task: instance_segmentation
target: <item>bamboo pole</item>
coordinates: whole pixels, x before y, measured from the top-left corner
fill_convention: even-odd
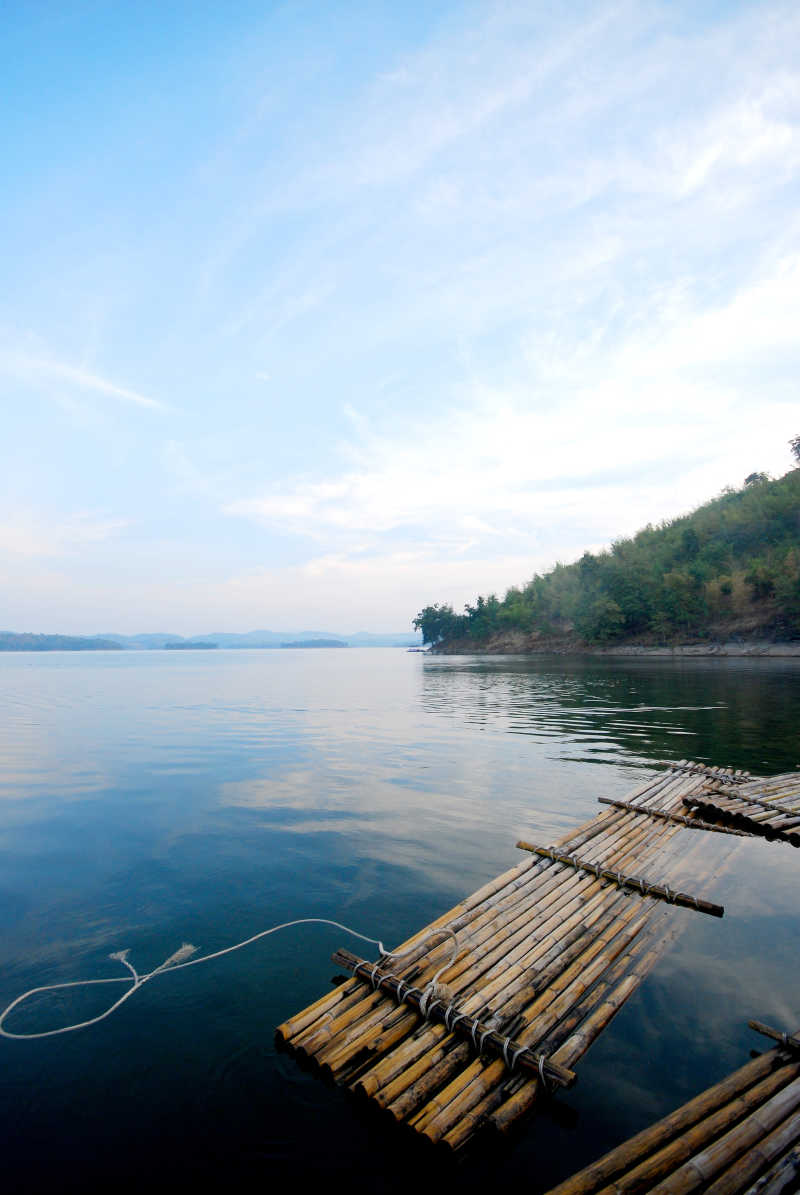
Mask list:
[[[600,943],[606,949],[584,968],[577,962],[524,1013],[524,1025],[518,1033],[519,1042],[533,1046],[540,1041],[572,1004],[583,995],[602,973],[627,946],[644,926],[647,919],[646,915],[631,923],[622,934],[617,934],[612,944]],[[492,1062],[485,1066],[478,1059],[441,1092],[413,1118],[412,1125],[435,1142],[453,1127],[454,1122],[483,1097],[490,1086],[503,1076],[503,1063]]]
[[[563,925],[563,937],[558,937],[555,931],[539,943],[508,970],[501,970],[494,982],[479,989],[463,1005],[464,1011],[471,1011],[490,1001],[500,1001],[495,1005],[494,1016],[504,1028],[518,1020],[518,1012],[552,984],[563,971],[580,956],[586,958],[587,944],[584,931],[591,928],[597,934],[608,929],[614,919],[618,917],[617,907],[623,903],[622,896],[609,901],[604,893],[597,893]]]
[[[693,1125],[656,1152],[637,1159],[632,1168],[615,1178],[612,1184],[601,1189],[602,1195],[636,1195],[654,1190],[656,1184],[675,1174],[711,1142],[718,1140],[738,1124],[744,1121],[767,1101],[795,1081],[800,1070],[800,1065],[791,1063],[770,1071],[765,1077],[737,1095],[710,1115]]]
[[[598,877],[641,892],[645,896],[651,896],[721,918],[724,914],[724,907],[680,892],[676,893],[664,886],[648,883],[642,878],[622,875],[608,868],[604,868],[599,871]],[[588,861],[561,855],[551,849],[522,841],[518,841],[517,846],[540,856],[566,863],[583,870],[594,871],[596,865]]]
[[[752,1181],[767,1167],[769,1167],[800,1139],[800,1118],[793,1112],[771,1132],[751,1147],[744,1156],[737,1158],[735,1162],[708,1187],[706,1195],[735,1195],[742,1191],[744,1184]]]
[[[800,1174],[800,1146],[796,1146],[790,1150],[782,1157],[743,1194],[746,1195],[789,1195],[790,1189],[796,1190],[798,1178]]]
[[[693,1156],[677,1170],[653,1188],[652,1195],[688,1195],[692,1192],[707,1189],[708,1185],[723,1169],[727,1168],[795,1111],[800,1105],[800,1077],[778,1091],[718,1140]]]
[[[457,1122],[441,1140],[452,1149],[461,1148],[475,1131],[486,1116],[494,1111],[503,1100],[503,1089],[499,1086],[487,1094],[480,1103]],[[630,975],[595,1012],[593,1024],[587,1024],[586,1032],[592,1034],[592,1039],[600,1032],[622,1006],[638,985],[638,980]],[[538,1076],[536,1079],[528,1079],[515,1095],[525,1090],[525,1106],[530,1107],[542,1090],[541,1080]]]
[[[604,1029],[622,1005],[633,993],[663,952],[676,931],[673,927],[653,944],[658,932],[653,931],[634,944],[591,992],[544,1042],[540,1043],[539,1048],[562,1061],[567,1057],[577,1061],[589,1047],[600,1031]],[[527,1082],[518,1087],[503,1104],[492,1113],[488,1127],[502,1134],[507,1133],[515,1121],[530,1109],[540,1094],[534,1084]],[[625,985],[624,1000],[617,1000],[618,985]],[[623,977],[633,962],[629,977]],[[578,1032],[574,1032],[576,1025],[582,1026]]]
[[[586,948],[582,940],[584,928],[604,929],[616,915],[615,909],[625,899],[618,895],[610,903],[604,893],[598,893],[584,909],[580,909],[571,920],[583,920],[583,926],[574,926],[560,941],[552,934],[516,964],[517,976],[509,976],[509,981],[503,992],[503,1001],[495,1011],[495,1016],[501,1016],[503,1032],[511,1032],[508,1027],[516,1018],[518,993],[523,986],[527,986],[533,998]],[[417,1035],[389,1057],[378,1063],[369,1073],[358,1080],[357,1086],[365,1094],[376,1094],[380,1103],[389,1102],[412,1082],[403,1083],[402,1075],[428,1048],[436,1053],[436,1045],[443,1037],[442,1027],[431,1027],[427,1033]],[[492,999],[496,993],[491,987],[480,990],[463,1004],[465,1012],[480,1007],[484,998]],[[537,970],[529,977],[535,963]]]
[[[607,947],[609,938],[618,933],[613,926],[611,931],[594,939],[572,965],[565,970],[540,996],[521,1013],[521,1030],[514,1030],[521,1041],[534,1047],[545,1032],[536,1033],[531,1030],[531,1024],[544,1026],[549,1012],[549,1025],[555,1022],[563,1012],[564,1005],[568,1007],[573,997],[577,998],[598,973],[597,953]],[[445,1089],[427,1106],[422,1106],[421,1096],[427,1095],[430,1089],[427,1084],[419,1087],[412,1100],[407,1094],[403,1100],[404,1115],[415,1112],[413,1126],[421,1130],[426,1120],[440,1113],[461,1088],[468,1087],[475,1078],[480,1076],[482,1067],[479,1059],[459,1074],[453,1076]],[[493,1072],[492,1079],[499,1078],[503,1067]],[[580,976],[586,976],[580,993],[576,985],[581,982]],[[440,1073],[447,1072],[446,1066],[440,1064]],[[390,1111],[397,1114],[400,1109],[390,1106]],[[605,966],[605,961],[601,958],[599,971]],[[617,947],[617,954],[624,948],[624,940],[622,947]],[[633,936],[629,928],[626,936]]]
[[[494,982],[485,984],[466,998],[460,1008],[466,1013],[475,1013],[489,1002],[499,1000],[493,1012],[501,1028],[510,1024],[521,1006],[528,1003],[572,961],[586,949],[578,923],[583,922],[583,929],[604,929],[615,915],[615,907],[624,902],[618,897],[610,903],[604,893],[598,893],[563,923],[562,929],[568,931],[560,941],[553,932],[529,949],[513,965],[497,966]],[[365,1094],[375,1094],[380,1087],[392,1080],[427,1050],[435,1051],[445,1032],[441,1026],[430,1026],[376,1065],[368,1074],[359,1077],[357,1085]],[[392,1090],[403,1090],[402,1080]]]
[[[680,930],[672,925],[666,933],[660,932],[661,927],[656,925],[648,928],[580,1005],[571,1016],[559,1025],[546,1046],[541,1046],[552,1056],[560,1052],[560,1056],[581,1057],[596,1038],[595,1025],[605,1028],[613,1017],[614,1013],[599,1015],[597,1009],[607,1005],[611,1009],[617,999],[618,988],[630,978],[635,978],[637,988]],[[634,993],[635,987],[628,990],[625,999]],[[616,1002],[616,1008],[620,1008],[624,1000]],[[624,974],[630,969],[629,976]]]
[[[734,1101],[744,1093],[785,1064],[778,1050],[773,1049],[756,1057],[661,1120],[645,1129],[551,1190],[548,1195],[593,1195],[619,1175],[629,1170],[644,1159],[656,1154],[666,1145]]]
[[[278,1026],[276,1030],[276,1038],[282,1043],[288,1045],[297,1034],[323,1016],[343,1000],[345,996],[356,989],[359,985],[349,983],[341,985],[334,990],[326,993],[304,1009]]]
[[[586,1022],[579,1035],[584,1043],[581,1049],[573,1049],[572,1055],[576,1060],[606,1026],[648,972],[663,951],[667,942],[677,931],[673,928],[649,951],[636,961],[631,974],[618,985],[619,978],[654,937],[656,933],[650,932],[637,940],[630,949],[605,975],[603,981],[595,985],[589,996],[579,1003],[577,1016],[573,1010],[566,1022]],[[535,1103],[540,1093],[540,1083],[521,1076],[496,1089],[469,1113],[443,1139],[445,1144],[456,1150],[465,1144],[471,1134],[480,1128],[505,1132],[518,1117]],[[540,1044],[540,1050],[554,1058],[558,1051],[552,1049],[552,1035]],[[562,1034],[563,1020],[558,1027],[558,1034],[567,1038],[571,1029]]]

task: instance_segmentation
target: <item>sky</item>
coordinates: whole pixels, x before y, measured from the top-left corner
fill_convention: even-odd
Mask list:
[[[2,6],[0,220],[0,629],[73,633],[318,628],[337,632],[406,630],[423,605],[472,601],[695,507],[758,469],[779,477],[793,465],[787,441],[800,432],[800,5],[789,3],[663,2],[390,3],[328,0],[306,3],[5,2]]]

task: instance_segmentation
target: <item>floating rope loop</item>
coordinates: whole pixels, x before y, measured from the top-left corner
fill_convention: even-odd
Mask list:
[[[158,976],[210,961],[234,952],[281,930],[308,924],[326,925],[377,946],[382,961],[389,958],[401,958],[419,950],[420,946],[430,938],[448,936],[452,939],[453,945],[450,959],[439,968],[428,986],[432,989],[441,974],[453,965],[458,951],[458,937],[451,928],[433,929],[413,946],[402,951],[390,952],[386,950],[381,940],[373,938],[331,919],[311,917],[298,919],[275,925],[235,944],[196,958],[189,959],[189,955],[196,953],[198,948],[186,942],[151,972],[140,974],[128,960],[129,948],[112,952],[108,957],[124,966],[131,975],[94,979],[90,979],[43,985],[30,989],[13,1000],[0,1014],[0,1036],[15,1040],[31,1040],[55,1036],[93,1026],[111,1015],[146,983]],[[129,984],[128,989],[102,1013],[84,1021],[37,1033],[16,1033],[4,1028],[4,1022],[13,1010],[36,994],[75,988],[118,983]],[[375,991],[380,962],[373,965],[368,981]]]

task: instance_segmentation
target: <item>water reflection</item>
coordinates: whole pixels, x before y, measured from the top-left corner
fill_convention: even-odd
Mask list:
[[[543,658],[434,657],[425,659],[423,700],[428,710],[490,729],[567,742],[615,757],[625,754],[629,762],[673,759],[685,747],[698,760],[772,773],[791,769],[800,763],[800,748],[792,732],[800,714],[800,662],[796,660],[682,660]]]
[[[129,946],[142,966],[155,965],[185,939],[210,950],[296,916],[332,916],[396,942],[513,862],[518,836],[548,842],[597,811],[597,796],[623,797],[660,759],[684,756],[766,772],[785,771],[799,763],[800,661],[590,661],[419,657],[396,651],[340,652],[238,652],[0,658],[0,1004],[36,984],[98,974],[109,951]],[[195,1157],[226,1182],[246,1157],[256,1178],[321,1170],[336,1182],[352,1174],[352,1160],[379,1174],[386,1159],[372,1139],[373,1123],[271,1049],[273,1026],[326,989],[337,935],[312,927],[210,967],[184,972],[147,991],[88,1038],[52,1039],[43,1050],[0,1043],[0,1115],[15,1133],[4,1157],[13,1181],[35,1162],[37,1186],[63,1184],[64,1166],[74,1166],[86,1187],[116,1180],[116,1160],[135,1137],[141,1155]],[[555,1182],[569,1163],[579,1164],[742,1062],[752,1043],[743,1024],[750,1015],[796,1028],[800,967],[795,916],[800,853],[778,844],[747,842],[715,895],[729,910],[721,923],[682,911],[686,933],[588,1055],[569,1103],[574,1119],[533,1128],[510,1153],[457,1177],[461,1189],[484,1188],[487,1181]],[[412,1149],[383,1181],[385,1190],[417,1180]],[[397,1139],[389,1134],[379,1142],[396,1157]],[[315,1131],[314,1164],[308,1158],[309,1124]]]

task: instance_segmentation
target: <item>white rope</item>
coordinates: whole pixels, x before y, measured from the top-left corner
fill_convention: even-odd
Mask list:
[[[109,957],[121,963],[131,972],[131,978],[124,976],[100,979],[91,979],[46,985],[33,988],[14,999],[0,1015],[0,1036],[10,1039],[29,1040],[44,1038],[71,1032],[97,1024],[112,1014],[146,983],[167,971],[172,972],[220,958],[281,930],[304,924],[318,924],[329,925],[364,941],[377,945],[380,955],[385,958],[402,958],[418,949],[428,938],[444,934],[452,937],[454,945],[450,960],[437,971],[429,986],[435,984],[439,976],[452,965],[458,951],[458,941],[455,932],[449,929],[432,930],[413,946],[403,951],[387,952],[381,940],[372,938],[338,922],[323,918],[302,918],[273,926],[233,945],[184,962],[198,948],[186,942],[151,972],[141,975],[128,960],[129,949],[112,952]],[[130,983],[129,989],[105,1011],[90,1019],[58,1028],[36,1033],[15,1033],[4,1028],[3,1023],[13,1010],[31,997],[42,992],[112,983]]]

